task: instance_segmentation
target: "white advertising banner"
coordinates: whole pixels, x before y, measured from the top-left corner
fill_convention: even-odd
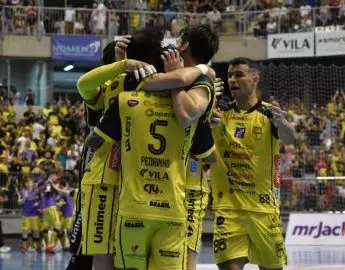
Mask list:
[[[325,213],[313,214],[308,214],[292,213],[289,218],[289,222],[286,234],[286,245],[315,245],[334,246],[345,245],[345,214],[329,214]]]
[[[338,31],[336,32],[316,32],[315,34],[316,50],[316,56],[322,56],[341,55],[345,55],[345,31]]]
[[[286,58],[309,57],[314,57],[314,32],[306,32],[304,33],[298,33],[276,34],[268,35],[267,40],[268,52],[268,58]]]

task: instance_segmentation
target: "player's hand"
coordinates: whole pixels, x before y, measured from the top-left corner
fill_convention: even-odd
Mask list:
[[[216,78],[214,85],[215,89],[215,94],[217,98],[219,96],[222,95],[224,87],[224,81],[220,78]]]
[[[126,60],[126,64],[125,68],[127,72],[134,72],[135,78],[136,76],[137,81],[140,81],[140,76],[143,80],[144,79],[149,76],[154,74],[157,73],[157,72],[154,66],[144,62],[131,59]]]
[[[216,78],[216,72],[209,66],[208,65],[208,70],[207,75],[214,79]]]
[[[217,108],[213,110],[210,123],[210,127],[213,128],[218,125],[221,121],[221,110],[218,108]]]
[[[184,67],[184,62],[180,55],[179,51],[175,49],[169,49],[162,52],[161,59],[163,60],[165,72],[169,72]]]
[[[116,61],[120,61],[126,59],[126,52],[128,45],[131,41],[132,36],[131,35],[127,35],[123,37],[122,37],[116,42],[115,51]]]
[[[271,121],[276,125],[280,122],[284,121],[285,120],[287,115],[288,115],[287,112],[286,112],[279,107],[277,106],[270,106],[269,109],[272,115]]]

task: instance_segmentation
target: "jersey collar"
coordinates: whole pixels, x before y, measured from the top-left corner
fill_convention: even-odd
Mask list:
[[[262,106],[262,100],[260,99],[258,99],[257,103],[246,112],[246,114],[250,113],[256,110]],[[240,110],[237,105],[236,102],[232,102],[234,103],[230,106],[237,112],[240,113]]]

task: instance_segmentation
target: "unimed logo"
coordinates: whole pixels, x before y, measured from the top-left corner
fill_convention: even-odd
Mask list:
[[[303,236],[310,236],[316,239],[317,238],[331,236],[345,236],[345,221],[341,224],[334,226],[325,225],[323,222],[319,222],[318,224],[314,225],[296,225],[294,226],[292,234],[294,235]]]

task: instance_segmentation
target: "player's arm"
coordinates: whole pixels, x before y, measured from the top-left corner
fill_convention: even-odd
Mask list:
[[[272,106],[271,108],[270,106],[270,112],[271,110],[273,116],[271,120],[273,124],[273,133],[276,127],[279,138],[286,144],[294,144],[295,142],[295,130],[292,124],[285,118],[285,114],[284,113],[280,108],[276,106]]]
[[[77,86],[79,93],[86,103],[92,105],[96,103],[98,98],[101,93],[100,86],[106,82],[113,79],[121,74],[125,72],[131,72],[137,70],[145,70],[148,66],[151,70],[151,66],[143,62],[138,61],[130,59],[128,60],[124,60],[107,65],[101,66],[92,70],[85,74],[80,77],[77,83]],[[145,72],[144,74],[141,76],[145,76]]]
[[[174,111],[180,123],[183,127],[187,127],[191,125],[194,121],[198,119],[204,114],[208,107],[213,95],[214,91],[214,83],[211,77],[207,75],[202,75],[194,82],[189,90],[172,90],[172,99],[173,103]]]
[[[161,58],[164,64],[164,68],[166,73],[161,73],[157,74],[151,79],[145,81],[141,89],[148,91],[156,91],[169,90],[186,87],[190,85],[197,80],[200,75],[208,73],[212,74],[213,70],[206,65],[199,65],[195,67],[184,67],[184,63],[182,58],[181,58],[178,50],[167,49],[162,53]]]
[[[205,119],[200,119],[197,126],[193,142],[191,149],[191,153],[193,157],[201,161],[201,162],[211,164],[217,162],[217,156],[216,154],[214,141],[212,136],[212,132],[208,121],[205,121],[206,117],[202,117]]]
[[[121,141],[121,120],[120,118],[118,96],[112,104],[103,117],[99,122],[95,128],[90,134],[87,138],[85,143],[87,147],[94,149],[100,148],[102,144],[106,141],[113,144],[117,141]]]

